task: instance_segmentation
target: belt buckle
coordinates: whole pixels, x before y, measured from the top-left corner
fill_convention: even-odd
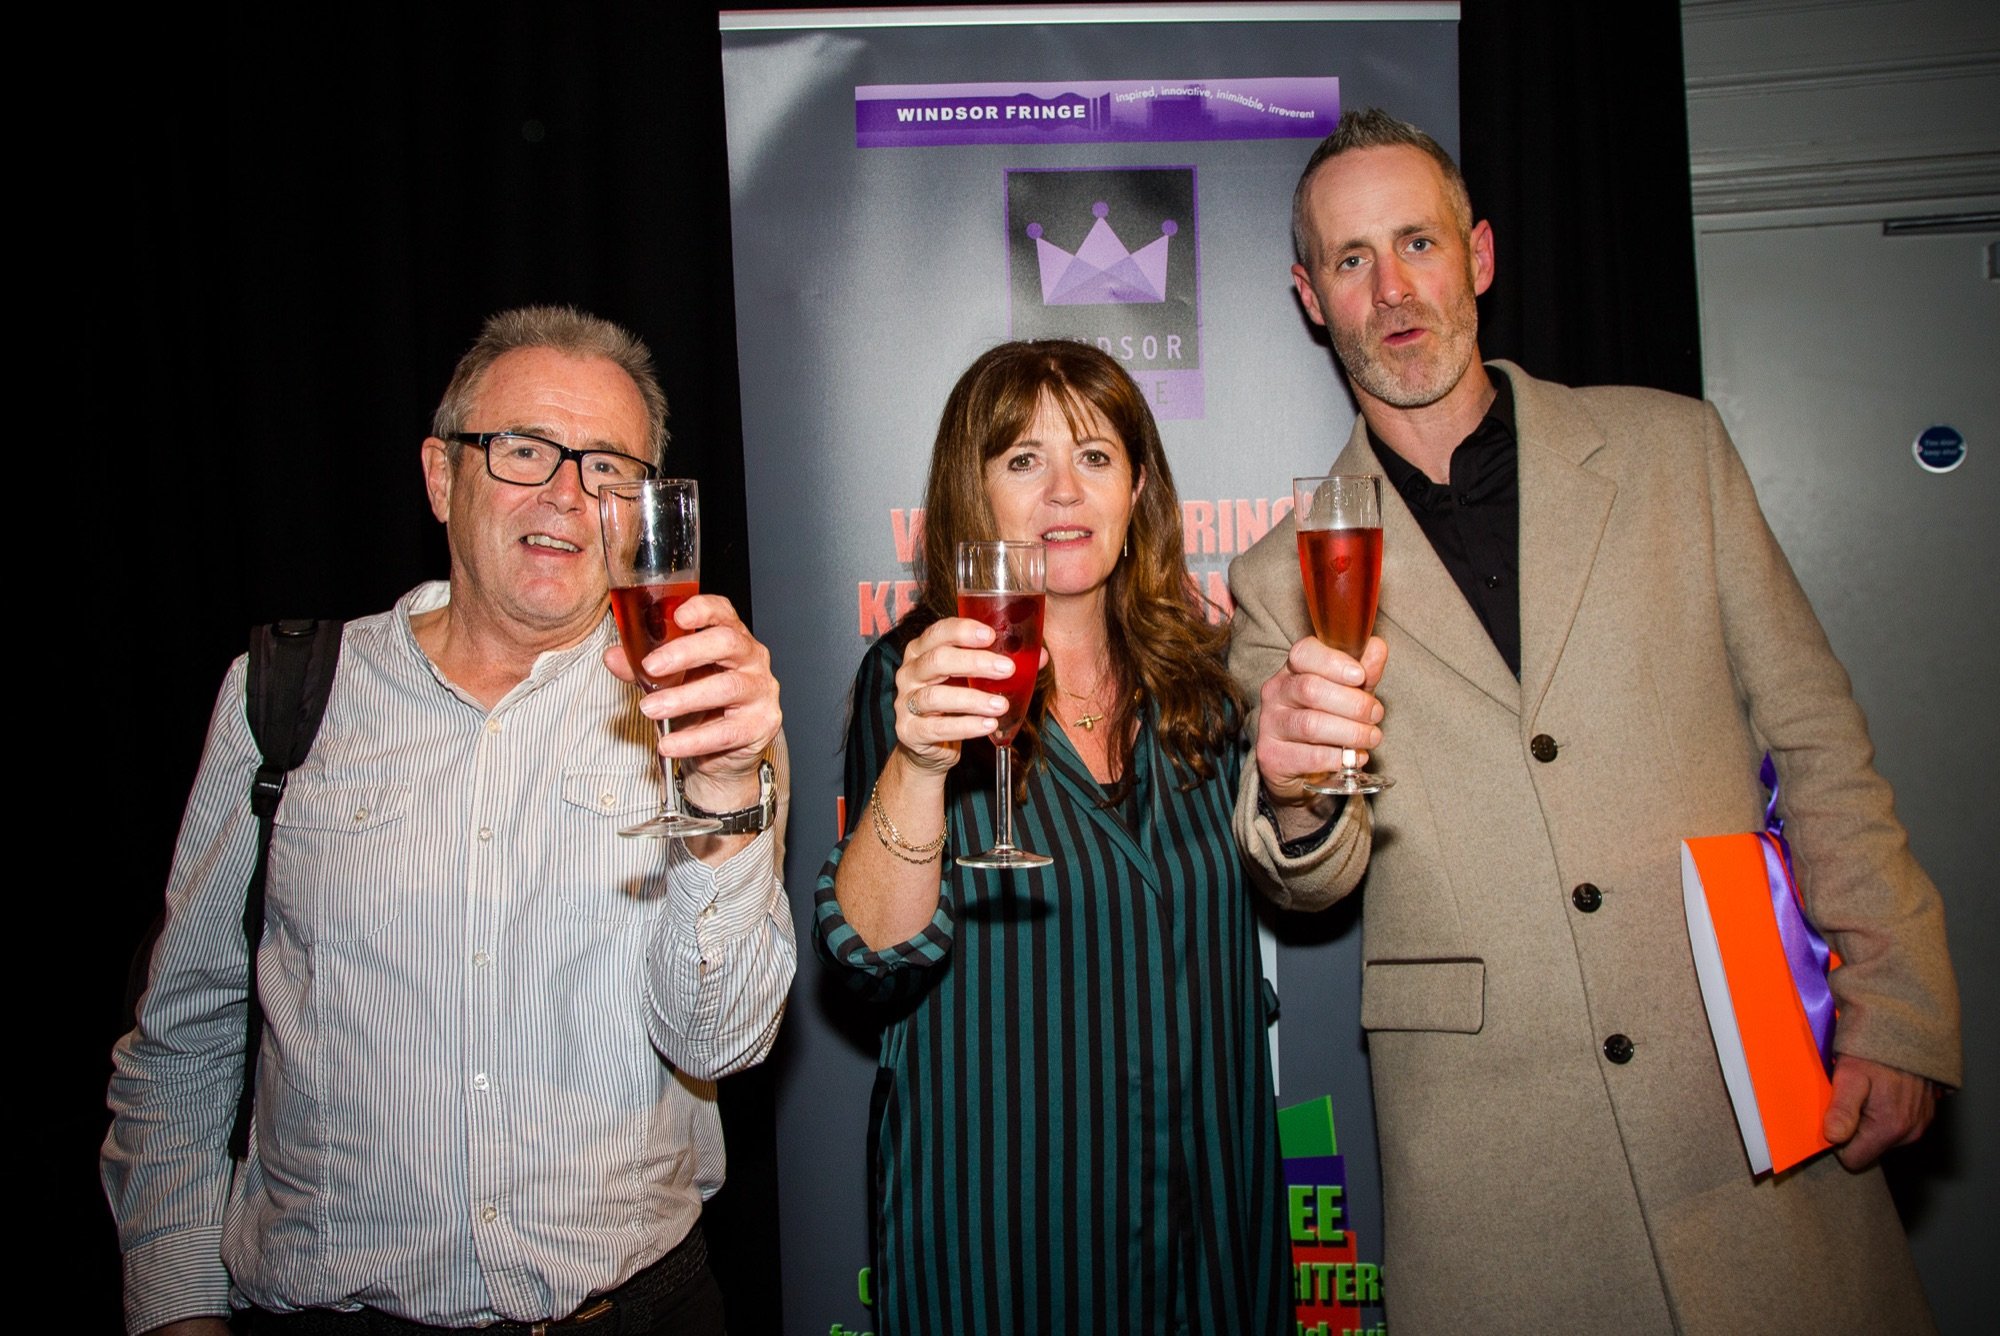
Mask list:
[[[548,1336],[553,1331],[566,1331],[584,1325],[612,1311],[614,1304],[610,1297],[601,1295],[596,1300],[563,1319],[536,1322],[530,1326],[530,1336]]]

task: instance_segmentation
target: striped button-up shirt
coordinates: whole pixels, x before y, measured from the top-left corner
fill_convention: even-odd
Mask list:
[[[450,1326],[560,1316],[658,1258],[690,1230],[724,1166],[711,1080],[762,1059],[774,1038],[794,964],[793,927],[780,881],[782,830],[768,831],[720,867],[702,865],[676,841],[624,840],[615,833],[659,802],[653,726],[636,711],[636,692],[601,667],[610,621],[579,646],[542,655],[530,675],[489,712],[444,680],[413,639],[409,617],[444,603],[447,586],[414,590],[392,612],[349,624],[331,700],[311,756],[291,777],[277,820],[257,981],[266,1015],[251,1156],[235,1167],[225,1147],[240,1075],[248,960],[239,919],[257,837],[247,793],[259,758],[244,715],[245,661],[238,659],[222,689],[174,858],[167,921],[136,1030],[118,1045],[103,1176],[121,1232],[130,1329],[227,1309],[229,1292],[269,1309],[363,1305]]]
[[[1027,767],[1015,833],[1023,846],[1053,856],[1054,865],[1030,875],[964,869],[952,856],[994,844],[993,747],[969,743],[948,780],[939,905],[930,925],[907,941],[871,950],[846,921],[834,889],[843,842],[820,875],[815,924],[822,951],[861,992],[887,1003],[871,1117],[877,1197],[872,1278],[875,1330],[883,1336],[1025,1333],[1041,1335],[1284,1336],[1295,1331],[1265,990],[1247,874],[1229,829],[1243,754],[1232,744],[1213,756],[1212,777],[1189,788],[1167,759],[1149,708],[1134,744],[1135,798],[1123,812],[1102,806],[1104,792],[1054,716],[1044,718],[1041,758]],[[914,625],[907,622],[870,648],[857,675],[845,768],[851,839],[872,839],[863,807],[895,744],[895,676]]]

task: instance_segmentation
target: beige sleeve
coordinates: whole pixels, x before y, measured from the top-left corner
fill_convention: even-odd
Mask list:
[[[1940,893],[1911,853],[1887,783],[1875,769],[1867,726],[1842,668],[1757,503],[1749,477],[1718,416],[1706,409],[1705,460],[1711,492],[1720,605],[1728,654],[1756,737],[1771,753],[1780,778],[1780,802],[1801,893],[1813,921],[1843,959],[1828,979],[1840,1010],[1834,1048],[1955,1086],[1962,1080],[1958,992],[1947,947]]]
[[[1349,800],[1323,840],[1302,852],[1288,855],[1273,820],[1257,811],[1261,779],[1253,756],[1245,759],[1232,828],[1257,885],[1280,908],[1318,911],[1352,892],[1365,870],[1370,851],[1372,827],[1368,803]],[[1283,665],[1294,641],[1276,594],[1298,599],[1296,566],[1290,553],[1290,528],[1286,524],[1230,564],[1231,592],[1236,605],[1228,665],[1251,704],[1245,735],[1253,747],[1259,721],[1258,696],[1265,682]],[[1303,604],[1289,622],[1305,634]]]

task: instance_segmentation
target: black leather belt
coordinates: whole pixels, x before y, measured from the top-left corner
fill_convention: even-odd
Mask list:
[[[615,1289],[590,1298],[569,1317],[538,1322],[499,1321],[474,1329],[439,1327],[416,1322],[374,1309],[343,1310],[316,1308],[287,1313],[251,1310],[249,1328],[253,1336],[268,1332],[278,1336],[433,1336],[476,1329],[483,1336],[552,1336],[571,1332],[583,1336],[615,1336],[627,1330],[644,1330],[653,1313],[706,1273],[706,1243],[698,1221],[687,1236],[665,1255]]]

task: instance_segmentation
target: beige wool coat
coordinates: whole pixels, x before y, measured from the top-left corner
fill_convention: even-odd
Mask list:
[[[1496,362],[1513,385],[1519,444],[1521,677],[1517,683],[1398,494],[1385,486],[1383,591],[1377,630],[1388,643],[1383,744],[1371,762],[1396,787],[1346,808],[1331,838],[1305,857],[1286,858],[1268,820],[1256,816],[1254,766],[1239,801],[1236,832],[1280,905],[1320,908],[1354,889],[1364,870],[1362,1016],[1372,1071],[1385,1193],[1384,1296],[1396,1332],[1913,1331],[1930,1325],[1916,1275],[1879,1170],[1850,1175],[1829,1153],[1779,1178],[1753,1181],[1731,1114],[1692,965],[1680,892],[1679,839],[1762,828],[1759,757],[1774,752],[1799,878],[1812,917],[1846,961],[1831,980],[1841,1010],[1835,1047],[1954,1085],[1960,1077],[1956,996],[1936,889],[1911,857],[1843,672],[1757,505],[1746,471],[1713,408],[1641,389],[1564,389]],[[1234,672],[1252,697],[1309,629],[1290,518],[1233,564]],[[1360,422],[1334,471],[1381,473]],[[1606,1056],[1614,1035],[1630,1040],[1628,1062]]]

